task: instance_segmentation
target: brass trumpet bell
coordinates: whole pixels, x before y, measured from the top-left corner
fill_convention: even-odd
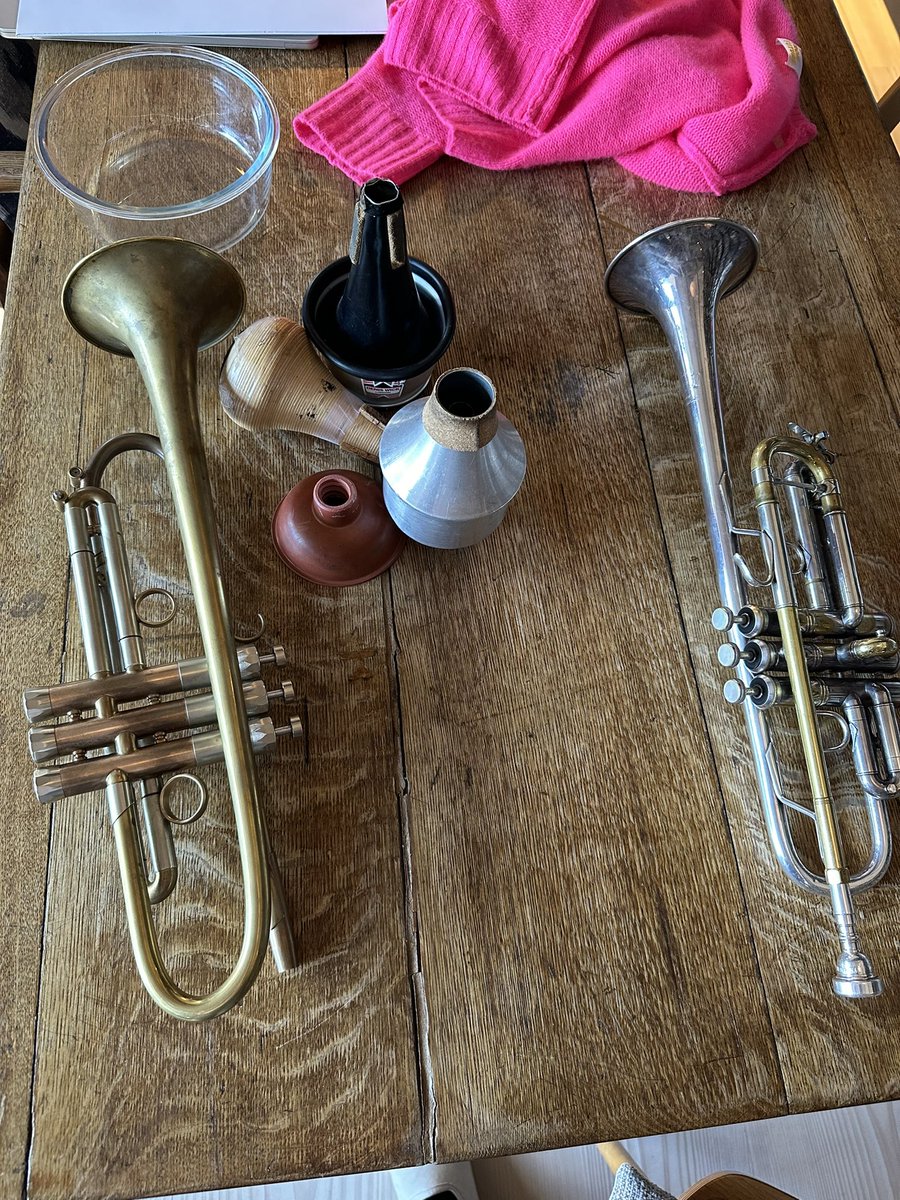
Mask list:
[[[102,247],[75,266],[64,284],[62,303],[66,318],[85,340],[111,353],[138,357],[145,331],[151,328],[156,336],[190,342],[196,352],[213,346],[227,336],[239,323],[245,304],[244,285],[236,269],[217,253],[197,244],[173,238],[128,239]]]

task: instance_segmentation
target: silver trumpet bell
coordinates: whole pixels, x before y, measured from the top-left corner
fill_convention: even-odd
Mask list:
[[[604,276],[607,295],[619,308],[656,318],[665,333],[676,362],[688,414],[722,606],[713,615],[714,627],[729,637],[718,658],[736,672],[725,686],[725,698],[743,709],[768,834],[778,863],[794,884],[830,900],[841,946],[832,988],[842,998],[875,997],[883,986],[858,943],[852,897],[879,882],[889,865],[892,844],[885,803],[900,783],[900,736],[895,705],[900,699],[897,646],[890,617],[865,610],[839,489],[823,439],[792,425],[790,436],[769,438],[758,446],[752,458],[752,479],[759,529],[742,529],[735,522],[716,366],[714,328],[717,301],[742,285],[754,270],[760,249],[754,234],[741,225],[725,219],[689,219],[650,230],[619,252]],[[863,870],[851,875],[845,860],[820,726],[823,715],[838,723],[843,735],[836,750],[848,748],[864,794],[872,851]],[[767,714],[770,707],[794,705],[812,805],[787,796]],[[814,820],[822,868],[812,870],[798,852],[788,819],[788,808]],[[766,569],[761,579],[754,575],[741,551],[741,540],[755,538]],[[750,589],[769,593],[765,605],[750,603]]]

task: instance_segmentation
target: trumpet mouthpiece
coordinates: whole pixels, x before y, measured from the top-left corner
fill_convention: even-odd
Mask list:
[[[360,405],[359,401],[331,374],[313,350],[302,327],[287,318],[272,316],[257,321],[236,338],[224,362],[219,383],[220,398],[224,411],[236,423],[247,429],[278,429],[291,430],[334,444],[369,461],[377,461],[379,443],[383,427],[378,418]]]
[[[835,995],[845,999],[854,999],[873,998],[879,996],[883,990],[882,981],[875,973],[870,961],[865,954],[845,952],[840,955],[832,985]]]

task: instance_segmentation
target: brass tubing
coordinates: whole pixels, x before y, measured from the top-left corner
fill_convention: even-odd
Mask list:
[[[108,696],[118,703],[143,700],[156,695],[165,695],[209,687],[210,678],[206,657],[198,657],[98,679],[79,680],[43,688],[30,689],[23,692],[23,703],[28,720],[33,723],[67,715],[72,712],[91,710],[101,696]],[[282,668],[286,661],[283,648],[276,645],[270,654],[262,654],[252,645],[237,648],[238,665],[242,680],[258,679],[262,665],[270,663]]]
[[[163,815],[159,804],[160,782],[154,775],[137,783],[146,854],[146,880],[149,903],[154,904],[159,903],[171,894],[177,881],[178,867],[170,824]]]
[[[825,560],[814,514],[811,507],[805,478],[800,464],[793,460],[783,472],[784,492],[798,540],[804,551],[804,559],[802,573],[805,596],[805,608],[818,612],[831,612],[834,608]]]
[[[76,721],[50,727],[37,727],[29,730],[29,746],[34,762],[44,762],[76,752],[102,748],[112,744],[119,735],[124,733],[137,737],[158,733],[176,732],[216,722],[214,703],[211,695],[202,695],[118,711],[108,718]],[[262,680],[254,680],[243,684],[244,709],[250,717],[267,713],[270,697]]]
[[[223,578],[205,453],[200,432],[197,398],[197,351],[216,343],[233,330],[244,308],[244,289],[237,272],[219,255],[195,244],[170,238],[143,238],[114,243],[94,252],[75,267],[63,289],[63,306],[69,320],[85,339],[110,352],[133,355],[147,388],[160,439],[198,617],[229,782],[240,856],[244,896],[243,932],[239,954],[226,979],[205,996],[193,996],[177,984],[162,959],[148,901],[135,822],[129,805],[116,813],[123,784],[114,771],[107,787],[113,821],[131,943],[143,983],[157,1004],[175,1018],[197,1021],[221,1015],[240,1001],[258,974],[265,952],[269,928],[270,898],[267,841],[258,799],[252,749],[242,702],[240,674]]]
[[[894,620],[885,613],[864,614],[852,628],[847,626],[838,614],[798,607],[798,618],[803,638],[839,638],[851,635],[862,637],[875,637],[890,636],[894,630]],[[721,607],[714,611],[714,627],[724,632],[734,626],[746,637],[777,636],[779,632],[778,616],[774,610],[752,605],[746,605],[733,612]]]
[[[858,624],[864,611],[836,480],[827,461],[816,447],[800,439],[774,437],[760,443],[751,459],[751,477],[765,556],[772,574],[771,584],[783,655],[791,687],[815,817],[817,842],[842,950],[831,985],[836,995],[849,998],[880,995],[883,985],[859,947],[850,884],[851,878],[845,861],[803,646],[802,633],[782,517],[775,491],[772,461],[777,454],[784,453],[803,463],[816,483],[824,522],[830,522],[829,548],[838,567],[835,583],[842,606],[841,618],[850,628]]]
[[[890,799],[896,796],[897,788],[895,783],[884,778],[878,768],[871,735],[866,719],[863,702],[858,695],[848,693],[843,699],[841,707],[850,730],[851,752],[857,777],[865,793],[880,799]]]
[[[869,638],[823,648],[821,643],[804,640],[803,651],[808,670],[812,672],[835,671],[880,672],[896,672],[900,664],[900,655],[893,639],[881,639]],[[741,651],[731,642],[722,643],[716,655],[723,666],[733,667],[743,661],[752,673],[784,669],[784,655],[779,642],[748,639]]]
[[[192,996],[177,985],[162,961],[152,921],[146,919],[147,906],[129,906],[129,923],[146,986],[157,1002],[173,1016],[200,1021],[222,1014],[241,1000],[259,973],[267,946],[271,903],[268,864],[249,735],[240,695],[241,686],[232,633],[232,622],[224,589],[206,458],[201,439],[196,398],[196,345],[173,327],[171,339],[146,341],[136,336],[132,349],[148,388],[167,467],[213,693],[215,698],[239,846],[244,897],[244,928],[239,956],[227,979],[205,997]]]
[[[219,730],[212,730],[108,755],[101,755],[48,768],[40,768],[34,771],[34,786],[37,799],[43,804],[87,794],[103,787],[111,773],[116,772],[125,780],[133,782],[153,776],[188,770],[197,766],[220,761],[224,758],[223,739]],[[270,717],[264,717],[249,723],[249,740],[255,753],[260,753],[275,744],[275,727]]]
[[[777,453],[786,453],[803,462],[818,485],[827,487],[833,480],[833,474],[820,453],[798,439],[774,437],[764,441],[755,449],[751,462],[751,475],[754,487],[754,501],[762,533],[766,555],[773,574],[772,587],[784,661],[790,682],[816,819],[817,838],[827,880],[829,871],[846,872],[842,850],[803,647],[791,569],[788,559],[783,524],[772,478],[771,461]]]

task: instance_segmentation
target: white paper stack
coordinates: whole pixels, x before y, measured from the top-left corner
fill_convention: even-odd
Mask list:
[[[23,38],[131,42],[159,41],[205,45],[242,45],[284,47],[312,47],[319,35],[346,35],[385,32],[387,15],[385,0],[145,0],[140,4],[123,0],[0,0],[0,33]]]

